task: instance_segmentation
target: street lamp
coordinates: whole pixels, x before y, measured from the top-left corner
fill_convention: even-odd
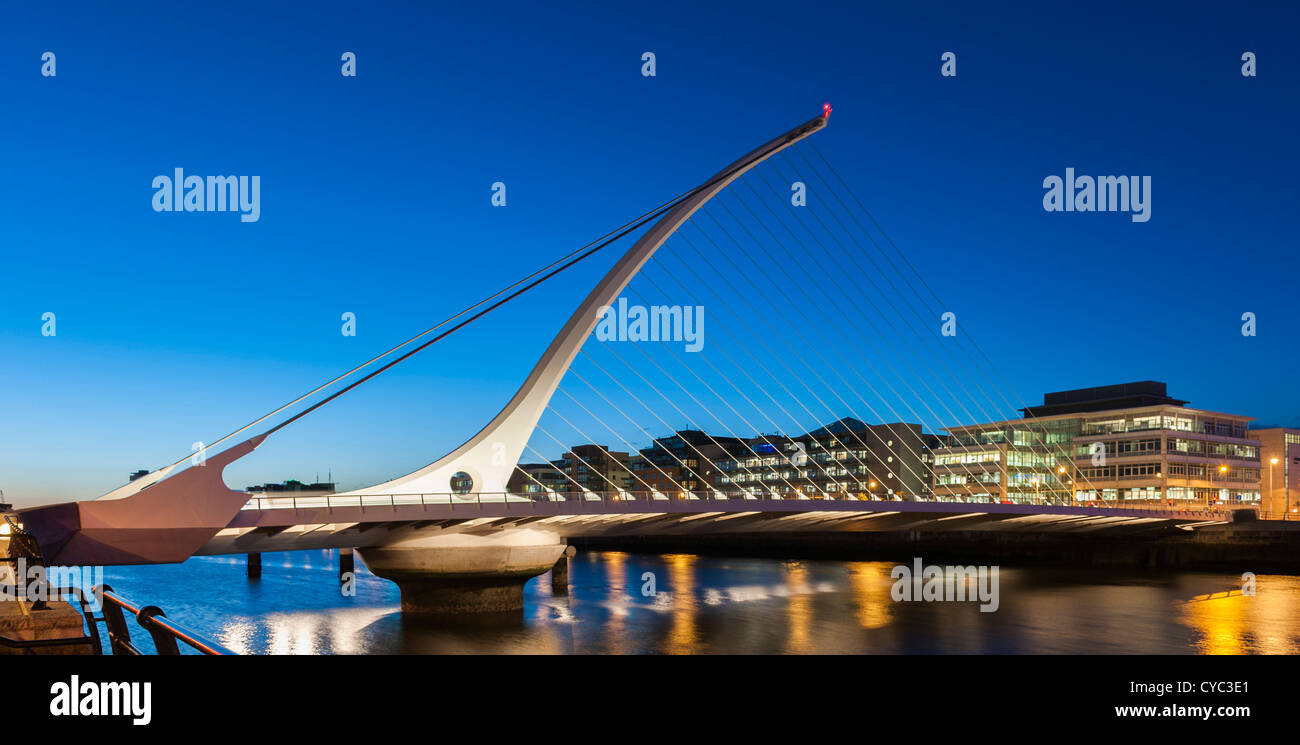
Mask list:
[[[1227,465],[1220,465],[1218,469],[1220,473],[1225,475],[1225,481],[1226,479],[1226,475],[1229,469]]]
[[[1274,486],[1274,467],[1278,462],[1278,458],[1274,457],[1270,459],[1270,480],[1269,499],[1270,511],[1275,511],[1276,509]]]

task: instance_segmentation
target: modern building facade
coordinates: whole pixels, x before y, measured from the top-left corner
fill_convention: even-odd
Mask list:
[[[715,489],[730,497],[817,498],[855,496],[874,499],[925,499],[930,495],[932,479],[931,451],[943,442],[941,436],[923,433],[921,425],[904,423],[868,425],[856,419],[846,418],[799,436],[791,437],[769,435],[750,439],[743,454],[713,462],[716,468]]]
[[[863,498],[931,499],[933,449],[943,444],[944,437],[923,432],[920,424],[901,423],[869,425],[855,419],[845,419],[798,436],[763,435],[751,438],[716,436],[697,430],[683,430],[654,440],[652,445],[631,455],[594,444],[575,446],[560,459],[542,463],[519,464],[509,484],[510,492],[525,495],[556,495],[568,498],[582,494],[650,494],[657,498],[683,498],[704,494],[720,497],[809,498],[856,496]]]
[[[736,437],[714,436],[698,430],[684,430],[667,437],[654,439],[652,447],[640,450],[631,460],[635,489],[639,491],[654,491],[673,496],[685,496],[685,492],[714,491],[718,475],[714,461],[725,460],[750,452],[748,440]]]
[[[559,459],[545,463],[519,464],[507,487],[511,493],[530,495],[551,494],[572,495],[586,492],[599,493],[615,493],[632,489],[632,480],[629,453],[612,451],[608,447],[592,444],[573,447]]]
[[[1250,436],[1260,442],[1261,470],[1261,509],[1271,516],[1300,512],[1300,429],[1277,427],[1250,430]]]
[[[1260,498],[1260,443],[1247,430],[1252,417],[1188,408],[1185,401],[1167,397],[1165,383],[1147,381],[1045,394],[1043,406],[1024,408],[1022,419],[951,428],[949,446],[935,452],[935,495],[939,500],[1033,503],[1161,504],[1189,507],[1258,507]]]

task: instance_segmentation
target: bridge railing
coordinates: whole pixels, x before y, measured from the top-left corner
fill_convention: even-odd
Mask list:
[[[100,599],[104,617],[93,620],[105,622],[111,654],[137,656],[145,653],[132,640],[126,621],[126,614],[134,616],[139,626],[151,635],[157,655],[180,655],[179,641],[204,655],[234,655],[235,653],[214,641],[166,617],[164,612],[156,606],[141,606],[114,592],[107,584],[94,588],[93,593]]]
[[[1259,513],[1259,519],[1264,520],[1295,521],[1300,521],[1300,513],[1283,511],[1278,511],[1274,512],[1261,510]]]
[[[377,494],[338,494],[301,496],[251,497],[244,506],[243,510],[318,509],[444,505],[452,507],[499,504],[524,506],[549,503],[606,504],[682,501],[721,502],[752,501],[756,502],[831,501],[849,503],[872,502],[920,502],[958,505],[1013,504],[1009,502],[960,502],[919,497],[906,499],[896,496],[826,492],[793,496],[768,493],[729,495],[716,490],[667,492],[629,491],[603,491],[535,493],[523,494],[504,492]],[[1228,514],[1241,506],[1192,506],[1128,502],[1109,504],[1044,500],[1032,503],[1014,503],[1046,507],[1087,507],[1119,512],[1163,513],[1175,517],[1206,519],[1227,519]],[[1288,519],[1300,519],[1299,514]]]
[[[204,655],[234,655],[232,651],[196,632],[167,618],[158,606],[141,606],[114,592],[109,584],[94,587],[89,592],[77,585],[55,586],[46,585],[44,598],[56,601],[74,599],[84,620],[87,633],[77,636],[43,639],[15,639],[0,635],[0,646],[21,650],[25,652],[56,647],[86,647],[89,654],[104,655],[99,623],[105,624],[110,655],[138,656],[147,653],[132,641],[126,619],[129,613],[141,628],[150,634],[156,653],[160,655],[180,655],[178,641]],[[9,586],[5,588],[8,597],[21,598],[25,595],[17,586]],[[103,614],[94,616],[96,608]]]

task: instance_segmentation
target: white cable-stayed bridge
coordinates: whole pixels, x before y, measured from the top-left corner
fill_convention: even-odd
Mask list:
[[[952,501],[935,500],[933,452],[952,426],[1002,420],[1024,404],[975,341],[955,328],[955,316],[810,139],[827,127],[827,111],[753,149],[701,184],[219,440],[200,464],[186,457],[95,499],[24,510],[20,517],[52,564],[175,563],[196,555],[322,548],[358,548],[373,572],[399,582],[407,609],[472,610],[518,603],[521,583],[553,566],[577,537],[971,530],[1129,534],[1224,523],[1218,511],[1080,502],[1074,494],[1088,487],[1086,475],[1055,468],[1075,458],[1071,442],[1054,439],[1028,415],[1023,426],[1043,434],[1027,444],[1040,463],[1032,500],[998,500],[980,494],[981,471],[959,460],[950,476],[971,487]],[[334,494],[253,498],[224,484],[223,469],[313,411],[454,333],[473,333],[472,322],[508,302],[527,303],[527,291],[626,237],[632,243],[571,314],[513,397],[489,423],[448,454],[397,479]]]

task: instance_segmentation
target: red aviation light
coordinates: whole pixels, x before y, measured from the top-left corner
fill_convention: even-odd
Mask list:
[[[823,117],[828,119],[831,113],[832,109],[831,105],[830,106],[829,102],[823,104]]]

